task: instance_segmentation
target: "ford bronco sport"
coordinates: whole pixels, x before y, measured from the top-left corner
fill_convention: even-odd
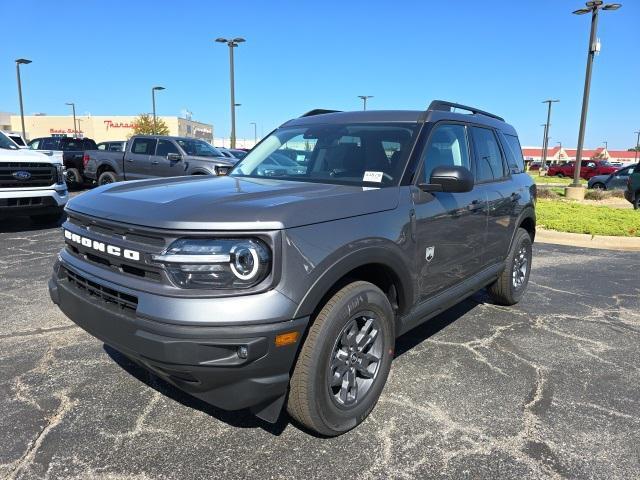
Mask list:
[[[434,100],[426,111],[382,111],[340,112],[316,110],[283,124],[255,147],[226,177],[181,177],[105,185],[73,199],[67,207],[68,218],[63,227],[65,246],[58,256],[49,285],[51,298],[76,324],[154,374],[203,401],[227,410],[248,409],[265,420],[275,422],[284,406],[299,423],[325,436],[338,435],[360,424],[374,408],[389,374],[397,337],[486,286],[496,303],[509,306],[521,300],[528,282],[535,231],[535,185],[525,172],[517,132],[499,117],[472,107]],[[273,155],[285,149],[305,152],[302,169],[260,167]]]

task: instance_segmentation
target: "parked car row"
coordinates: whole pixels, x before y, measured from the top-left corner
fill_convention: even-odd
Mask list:
[[[614,173],[618,168],[606,161],[584,160],[581,162],[580,177],[588,181],[592,176],[602,175],[608,175]],[[547,176],[568,177],[573,177],[575,169],[575,162],[570,162],[560,165],[551,165],[547,172]]]
[[[588,188],[592,189],[611,190],[622,190],[626,189],[629,177],[633,173],[638,170],[638,165],[633,165],[619,169],[612,173],[601,175],[597,175],[590,178],[588,182]]]
[[[89,138],[57,137],[41,137],[29,141],[28,146],[30,149],[43,152],[62,152],[58,156],[65,168],[66,181],[68,186],[72,188],[81,186],[84,182],[84,157],[85,151],[98,149],[95,141]]]
[[[219,150],[202,140],[192,138],[164,136],[134,136],[124,144],[124,151],[111,149],[107,146],[103,149],[95,149],[84,153],[84,176],[91,181],[96,181],[99,186],[119,181],[161,177],[167,177],[189,175],[226,175],[237,162],[238,158],[224,156]]]

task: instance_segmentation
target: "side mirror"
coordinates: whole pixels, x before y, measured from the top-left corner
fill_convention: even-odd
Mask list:
[[[430,183],[426,184],[419,184],[418,187],[425,192],[442,192],[457,193],[468,192],[472,190],[474,185],[474,177],[470,170],[465,167],[459,166],[440,166],[433,169],[430,179]]]
[[[167,155],[167,159],[170,161],[181,161],[182,159],[182,155],[178,153],[168,153]]]

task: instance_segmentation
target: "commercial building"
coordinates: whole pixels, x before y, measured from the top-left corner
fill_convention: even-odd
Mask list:
[[[137,116],[131,116],[111,115],[107,116],[77,115],[75,130],[78,136],[91,138],[98,142],[114,140],[125,140],[134,133],[134,127]],[[69,115],[60,116],[39,114],[25,116],[25,127],[27,139],[52,136],[74,136],[73,116]],[[213,142],[214,134],[213,125],[176,116],[158,116],[167,126],[169,130],[169,135],[199,138],[209,142]],[[5,124],[1,127],[5,130],[22,131],[20,115],[10,115],[9,129]]]

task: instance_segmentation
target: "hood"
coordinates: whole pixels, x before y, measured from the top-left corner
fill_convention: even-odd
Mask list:
[[[251,230],[269,230],[295,227],[373,213],[393,209],[398,205],[399,189],[395,187],[376,189],[365,189],[361,187],[286,181],[274,179],[263,179],[205,176],[192,176],[118,183],[100,187],[76,197],[69,202],[67,209],[101,218],[137,225],[168,229]]]
[[[36,162],[57,163],[61,162],[56,158],[33,150],[25,149],[7,150],[9,149],[0,149],[0,162]]]

